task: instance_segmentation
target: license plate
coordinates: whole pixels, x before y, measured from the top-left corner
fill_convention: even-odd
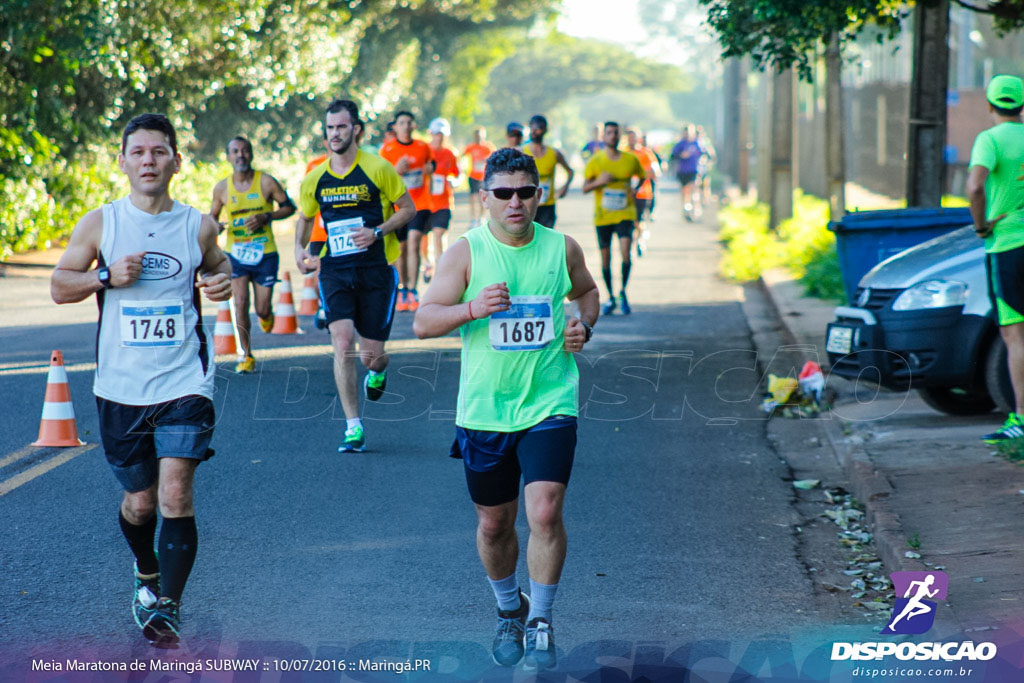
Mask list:
[[[826,347],[826,351],[830,353],[847,354],[852,351],[854,328],[839,326],[830,326],[828,332]]]

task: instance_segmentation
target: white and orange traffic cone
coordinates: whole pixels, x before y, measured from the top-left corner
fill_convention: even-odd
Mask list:
[[[303,288],[300,294],[300,303],[298,311],[300,315],[315,316],[320,308],[316,274],[310,274],[305,277],[304,281]]]
[[[55,349],[51,355],[50,365],[38,439],[31,445],[47,447],[71,447],[80,446],[84,443],[79,439],[62,352]]]
[[[302,332],[298,325],[298,321],[292,295],[292,287],[289,273],[285,272],[283,278],[279,299],[274,311],[274,324],[270,334],[294,334]]]
[[[231,305],[227,300],[219,303],[216,321],[214,328],[214,349],[216,355],[232,354],[236,354],[238,350],[236,344],[234,326],[232,320],[232,316]]]

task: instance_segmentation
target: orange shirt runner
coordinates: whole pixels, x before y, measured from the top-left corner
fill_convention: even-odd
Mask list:
[[[466,156],[470,157],[472,164],[471,170],[469,177],[474,180],[483,181],[486,164],[486,160],[496,149],[494,145],[488,141],[479,144],[469,144],[463,151],[462,156]]]
[[[652,172],[653,165],[658,161],[652,151],[645,147],[641,146],[631,150],[638,158],[645,172],[646,176],[637,190],[635,197],[638,199],[650,199],[653,197]]]
[[[429,144],[420,140],[413,139],[408,143],[402,143],[396,139],[387,142],[382,146],[379,155],[396,167],[402,158],[408,159],[409,163],[408,169],[401,174],[417,211],[431,211],[430,176],[424,169],[425,165],[433,160],[432,150]]]
[[[435,170],[431,177],[431,212],[436,212],[447,209],[451,210],[453,206],[453,193],[450,178],[459,176],[457,156],[454,150],[447,146],[443,146],[439,149],[432,147],[435,165]]]

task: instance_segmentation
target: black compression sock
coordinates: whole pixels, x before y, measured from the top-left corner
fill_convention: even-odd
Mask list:
[[[167,597],[179,602],[195,560],[197,545],[197,529],[194,516],[178,518],[164,518],[161,528],[159,543],[159,561],[161,577],[161,597]]]
[[[606,267],[602,267],[602,275],[608,291],[612,299],[614,299],[614,295],[612,285],[612,277],[611,270],[610,266]]]
[[[152,515],[149,520],[140,525],[133,524],[126,519],[119,507],[119,522],[121,530],[136,560],[137,569],[140,574],[147,575],[155,574],[159,571],[159,567],[156,555],[154,551],[154,542],[156,530],[156,514]]]
[[[621,263],[622,291],[625,291],[628,281],[631,269],[631,261],[625,261]]]

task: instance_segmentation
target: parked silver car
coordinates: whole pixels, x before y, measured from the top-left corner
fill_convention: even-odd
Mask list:
[[[983,244],[969,225],[906,250],[879,263],[860,280],[854,306],[839,306],[835,311],[836,320],[827,329],[826,347],[833,373],[851,379],[868,381],[896,390],[918,389],[929,406],[949,414],[983,414],[997,408],[1005,412],[1013,410],[1013,394],[1006,362],[1006,349],[999,335],[989,289]]]

